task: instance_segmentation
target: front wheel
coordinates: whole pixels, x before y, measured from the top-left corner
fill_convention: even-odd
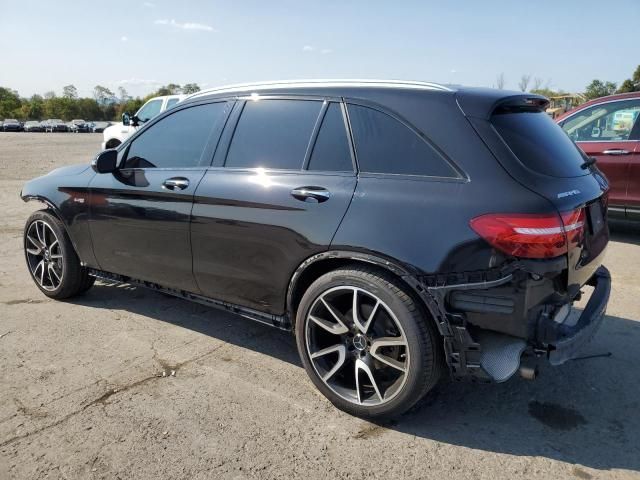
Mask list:
[[[442,370],[442,351],[433,322],[407,293],[403,285],[393,276],[371,268],[355,267],[330,272],[317,279],[304,294],[297,313],[296,326],[297,346],[304,366],[314,384],[335,406],[354,415],[371,418],[398,415],[410,408],[438,381]]]
[[[24,233],[24,248],[27,266],[36,286],[47,296],[56,299],[62,299],[78,295],[89,289],[93,284],[94,278],[88,275],[87,269],[81,266],[80,261],[68,236],[62,224],[58,218],[46,210],[36,212],[30,216],[26,223]]]

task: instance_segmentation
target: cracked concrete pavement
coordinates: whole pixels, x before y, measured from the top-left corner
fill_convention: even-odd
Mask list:
[[[17,196],[24,181],[61,165],[88,162],[99,147],[100,135],[0,133],[0,400],[0,479],[63,478],[383,478],[467,478],[471,479],[532,478],[640,478],[640,274],[640,228],[616,224],[606,262],[612,272],[614,287],[605,325],[584,355],[611,352],[609,357],[596,356],[555,368],[542,365],[540,379],[532,383],[515,378],[501,385],[442,384],[412,411],[392,423],[372,423],[340,413],[315,390],[299,363],[293,339],[288,334],[235,316],[138,288],[101,281],[83,297],[60,303],[47,299],[31,284],[20,245],[24,221],[37,204],[24,204]]]

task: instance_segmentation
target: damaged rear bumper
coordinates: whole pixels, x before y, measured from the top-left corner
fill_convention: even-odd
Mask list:
[[[611,277],[607,267],[601,266],[589,280],[586,284],[595,288],[589,300],[577,321],[572,325],[565,322],[559,323],[549,318],[539,323],[539,338],[546,344],[550,345],[549,360],[552,365],[559,365],[577,356],[582,347],[591,340],[600,327],[603,321],[611,290]]]
[[[595,288],[582,313],[571,308],[572,299],[561,293],[562,266],[546,263],[533,267],[520,263],[500,272],[499,278],[484,281],[446,285],[427,285],[427,289],[436,301],[441,315],[440,327],[443,334],[447,362],[454,378],[499,382],[505,381],[519,370],[522,355],[547,356],[550,364],[559,365],[576,356],[595,334],[602,324],[611,289],[611,280],[609,272],[604,266],[599,267],[585,284]],[[568,315],[573,310],[575,315]]]

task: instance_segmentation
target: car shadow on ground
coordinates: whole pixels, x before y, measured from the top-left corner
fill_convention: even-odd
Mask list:
[[[364,436],[374,436],[390,429],[441,443],[444,447],[454,445],[482,451],[519,456],[538,456],[602,470],[617,469],[640,471],[640,348],[640,322],[608,315],[600,332],[584,353],[588,358],[574,360],[555,368],[540,361],[541,378],[532,382],[514,378],[503,384],[485,385],[444,381],[409,412],[390,422],[375,422]],[[241,347],[246,348],[301,367],[293,338],[290,334],[228,313],[140,288],[99,282],[85,296],[75,299],[74,303],[96,308],[120,309],[186,328]],[[576,466],[573,473],[579,478],[592,478]]]

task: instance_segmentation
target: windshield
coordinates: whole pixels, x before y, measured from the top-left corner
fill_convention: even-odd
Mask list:
[[[560,127],[556,125],[552,119],[543,112],[518,112],[516,113],[500,113],[492,115],[491,122],[504,141],[521,163],[530,169],[539,173],[555,177],[573,177],[587,175],[589,171],[581,168],[585,161],[584,156],[572,140],[568,138]]]

